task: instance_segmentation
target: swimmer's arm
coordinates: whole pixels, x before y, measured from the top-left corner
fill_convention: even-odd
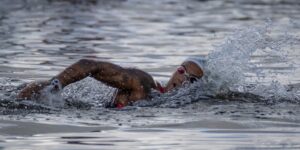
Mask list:
[[[62,88],[68,85],[77,81],[79,81],[89,76],[94,78],[110,86],[120,89],[127,89],[129,90],[133,88],[133,78],[127,70],[117,65],[107,62],[97,61],[85,59],[82,59],[67,68],[55,77],[52,79],[58,79]],[[40,90],[49,85],[50,85],[52,80],[48,81],[38,82],[34,82],[28,85],[18,94],[17,98],[31,98],[35,94],[39,94]]]
[[[72,65],[56,76],[55,78],[59,80],[63,88],[64,87],[68,85],[77,81],[79,81],[89,76],[108,85],[109,86],[120,89],[128,89],[128,90],[132,88],[132,84],[133,76],[125,69],[118,65],[111,63],[102,61],[98,61],[85,59],[82,59]]]

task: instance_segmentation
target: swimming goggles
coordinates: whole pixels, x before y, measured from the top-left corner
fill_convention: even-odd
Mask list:
[[[185,81],[190,81],[188,82],[193,83],[199,79],[197,76],[191,74],[186,71],[186,67],[183,65],[181,65],[181,66],[177,68],[177,72],[180,74],[183,74],[185,78]]]

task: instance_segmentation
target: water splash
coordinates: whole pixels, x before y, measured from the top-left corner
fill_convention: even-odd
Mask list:
[[[266,60],[271,58],[282,65],[292,68],[293,66],[293,61],[289,60],[289,50],[297,39],[297,37],[289,33],[287,29],[278,28],[269,21],[263,26],[242,28],[237,30],[225,38],[224,42],[214,47],[214,50],[208,54],[204,69],[205,75],[200,81],[192,85],[188,88],[182,88],[170,93],[158,96],[150,102],[144,101],[138,102],[139,106],[159,105],[161,107],[178,107],[195,102],[210,99],[210,100],[219,98],[234,99],[238,96],[238,100],[257,101],[263,101],[269,103],[285,101],[300,103],[300,95],[299,88],[288,86],[280,82],[275,78],[271,81],[262,81],[268,76],[277,76],[270,73],[265,73],[263,69],[260,69],[260,63],[253,63],[253,55],[263,55]],[[247,78],[247,74],[254,74],[250,80]],[[252,79],[256,77],[256,81]]]
[[[61,96],[71,105],[80,105],[84,103],[88,103],[94,106],[101,107],[108,101],[111,100],[111,96],[112,97],[115,90],[114,88],[107,86],[104,84],[92,78],[88,77],[82,80],[82,81],[71,84],[63,89]]]
[[[53,87],[48,86],[46,87],[41,91],[41,95],[38,101],[39,103],[50,106],[58,108],[62,108],[65,104],[65,100],[64,102],[62,95],[61,97],[61,91],[55,92],[56,93],[51,92],[51,91]]]
[[[263,55],[265,59],[269,58],[276,59],[277,62],[281,62],[287,66],[290,66],[294,63],[288,60],[288,53],[286,50],[295,41],[295,37],[287,33],[288,30],[281,30],[274,32],[276,29],[272,22],[267,22],[264,26],[254,27],[248,27],[237,30],[225,38],[224,42],[214,47],[214,50],[208,54],[204,69],[205,75],[202,79],[194,84],[188,85],[188,88],[180,88],[175,91],[164,94],[153,92],[154,98],[150,101],[146,100],[138,102],[134,104],[138,106],[173,107],[181,107],[185,105],[199,101],[216,99],[223,95],[227,98],[231,95],[239,95],[241,99],[246,99],[254,101],[263,100],[275,102],[281,100],[297,102],[300,98],[298,90],[289,90],[288,86],[282,84],[278,81],[273,81],[266,84],[258,80],[252,81],[247,80],[246,74],[251,73],[258,77],[270,75],[262,73],[264,70],[259,69],[259,64],[252,62],[252,55]],[[64,89],[62,94],[65,99],[70,100],[74,103],[79,102],[91,103],[94,106],[102,106],[107,101],[111,99],[114,89],[110,88],[91,78],[87,78],[82,81],[71,85]]]
[[[258,80],[250,80],[245,76],[249,73],[255,74],[255,77],[271,75],[263,72],[259,67],[259,63],[253,63],[253,55],[263,55],[265,59],[269,57],[288,66],[294,65],[288,58],[288,53],[286,50],[295,41],[295,37],[291,35],[285,30],[281,30],[274,33],[275,27],[271,22],[267,22],[264,26],[254,27],[248,27],[237,30],[225,38],[224,42],[214,47],[214,50],[208,54],[204,69],[205,75],[202,79],[195,83],[190,85],[186,88],[180,88],[175,91],[164,94],[160,94],[153,92],[154,98],[150,101],[137,101],[136,106],[177,107],[181,107],[185,105],[199,101],[207,100],[218,99],[221,94],[227,98],[233,93],[239,93],[242,97],[252,100],[263,100],[273,102],[282,100],[287,101],[300,102],[300,95],[299,88],[291,88],[275,80],[266,84]],[[68,104],[75,105],[90,104],[96,107],[103,107],[103,104],[111,99],[114,89],[104,85],[98,81],[91,78],[87,78],[79,82],[70,85],[63,89],[61,95],[53,95],[46,91],[42,103],[47,105],[60,107],[64,105],[63,101],[67,101]]]
[[[263,55],[267,57],[271,57],[275,58],[279,62],[288,62],[287,58],[288,54],[284,49],[295,41],[293,41],[293,36],[289,35],[287,32],[281,31],[282,33],[276,36],[272,35],[273,34],[274,26],[271,22],[267,22],[266,25],[259,27],[249,27],[237,30],[226,38],[223,43],[215,47],[215,48],[208,56],[207,65],[205,69],[207,73],[205,79],[210,86],[214,88],[214,91],[219,92],[223,90],[231,90],[242,85],[248,84],[246,78],[245,74],[253,70],[256,76],[261,76],[262,70],[258,69],[258,65],[251,63],[252,57],[254,54],[258,54]]]
[[[222,94],[234,91],[246,93],[250,93],[261,96],[266,100],[278,101],[284,99],[294,101],[299,101],[300,97],[297,93],[298,89],[290,90],[288,86],[281,83],[275,78],[266,84],[262,80],[261,76],[265,77],[273,75],[271,73],[265,74],[262,69],[259,69],[259,64],[252,63],[252,55],[262,55],[266,58],[271,58],[284,65],[291,67],[293,66],[293,62],[289,60],[289,50],[297,38],[288,32],[288,30],[282,28],[278,28],[269,21],[264,26],[256,27],[249,27],[237,30],[226,38],[222,44],[215,46],[215,50],[210,53],[207,57],[207,64],[205,68],[206,74],[202,81],[202,86],[208,87],[208,91],[216,95],[222,93]],[[247,73],[252,73],[257,80],[249,80],[246,76]]]

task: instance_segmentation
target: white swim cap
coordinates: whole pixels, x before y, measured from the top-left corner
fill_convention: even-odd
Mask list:
[[[196,57],[190,57],[185,60],[186,61],[191,61],[198,65],[203,71],[206,64],[207,60],[206,56],[198,56]]]

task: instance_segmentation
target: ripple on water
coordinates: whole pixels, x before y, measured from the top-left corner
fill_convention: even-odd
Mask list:
[[[13,3],[9,0],[1,0],[0,5],[0,76],[0,110],[1,118],[26,121],[43,122],[48,124],[32,126],[23,122],[17,123],[21,128],[9,130],[1,129],[8,134],[21,134],[27,131],[28,137],[2,136],[1,147],[14,149],[35,147],[57,149],[97,149],[101,148],[110,149],[122,148],[161,149],[173,148],[186,149],[212,149],[230,149],[296,149],[300,147],[298,143],[299,136],[299,90],[292,85],[287,87],[279,82],[270,82],[274,79],[280,79],[286,84],[299,82],[299,53],[292,49],[299,49],[300,45],[295,42],[287,52],[288,63],[293,62],[293,66],[285,66],[278,58],[267,54],[274,52],[266,49],[265,53],[254,53],[250,62],[257,66],[254,70],[250,69],[245,71],[256,71],[247,74],[245,81],[253,82],[259,79],[261,83],[270,85],[242,86],[233,87],[237,92],[215,95],[200,84],[194,84],[189,88],[159,96],[151,101],[143,101],[123,110],[103,108],[103,103],[110,99],[113,90],[89,78],[64,89],[63,98],[68,100],[66,105],[54,107],[49,101],[38,103],[30,101],[13,101],[19,84],[38,79],[49,79],[67,66],[82,58],[90,58],[106,60],[126,66],[138,67],[151,73],[155,78],[166,82],[172,72],[186,57],[210,55],[216,44],[232,53],[237,52],[239,46],[247,47],[248,52],[264,44],[272,48],[277,48],[290,42],[268,38],[269,31],[257,33],[255,29],[233,35],[232,39],[241,43],[228,42],[220,46],[226,35],[241,27],[263,25],[267,17],[272,19],[277,27],[287,27],[287,34],[299,35],[299,0],[282,1],[262,0],[248,1],[221,1],[191,0],[187,1],[169,0],[156,1],[122,0],[59,1],[55,0],[42,1],[30,0]],[[216,58],[220,61],[214,61],[218,71],[227,70],[221,65],[244,67],[239,65],[244,63],[240,56],[230,55]],[[231,71],[219,73],[225,75],[223,79],[234,79],[244,71],[227,69]],[[284,37],[285,31],[275,29],[270,35]],[[106,129],[91,127],[104,125],[118,127]],[[77,127],[63,127],[58,124],[76,125]],[[259,44],[250,45],[257,40],[261,40]],[[287,25],[291,17],[293,26]],[[50,132],[50,128],[54,134],[41,134]],[[50,127],[50,123],[59,127]],[[77,126],[89,126],[84,129]],[[268,97],[262,100],[260,96]],[[244,56],[251,56],[247,52]],[[68,131],[72,133],[61,133]]]

